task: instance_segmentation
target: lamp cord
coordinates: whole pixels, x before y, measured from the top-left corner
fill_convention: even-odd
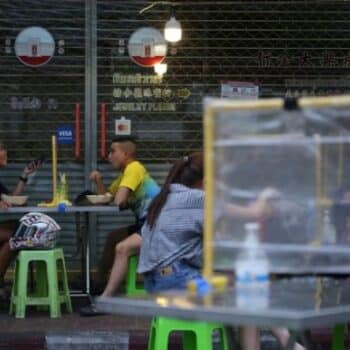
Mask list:
[[[180,5],[180,3],[174,3],[170,1],[156,1],[143,8],[139,11],[139,14],[141,14],[149,10],[155,6],[158,5],[168,5],[173,6]]]

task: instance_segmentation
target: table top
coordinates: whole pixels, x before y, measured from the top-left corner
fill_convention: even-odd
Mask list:
[[[110,313],[143,315],[148,316],[163,316],[188,319],[219,322],[231,325],[250,325],[270,327],[282,326],[295,330],[310,329],[316,327],[332,326],[336,324],[350,322],[350,280],[337,280],[330,278],[300,277],[270,282],[270,288],[267,305],[262,306],[258,296],[247,296],[243,307],[237,304],[237,294],[234,288],[227,289],[225,292],[208,294],[204,297],[189,294],[185,292],[172,292],[133,298],[127,297],[97,298],[97,308],[102,311]]]
[[[63,210],[59,210],[58,206],[52,207],[25,206],[14,206],[7,208],[1,208],[0,213],[21,213],[34,212],[53,213],[68,212],[66,213],[87,212],[92,212],[96,213],[101,212],[105,213],[108,212],[115,212],[119,211],[118,207],[114,205],[90,205],[86,206],[65,206]]]

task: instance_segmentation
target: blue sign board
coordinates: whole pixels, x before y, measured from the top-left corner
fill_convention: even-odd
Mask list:
[[[73,144],[73,134],[74,136],[73,128],[70,126],[62,126],[57,128],[57,140],[58,144],[62,144],[69,145]]]

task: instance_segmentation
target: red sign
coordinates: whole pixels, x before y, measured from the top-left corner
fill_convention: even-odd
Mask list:
[[[143,67],[151,67],[163,61],[166,55],[167,49],[167,45],[165,40],[163,36],[159,31],[154,28],[150,27],[145,27],[137,30],[133,33],[129,39],[128,44],[128,49],[129,55],[132,61],[139,65]]]
[[[39,27],[28,27],[20,32],[15,41],[15,52],[18,59],[24,64],[31,67],[37,67],[46,64],[52,57],[54,53],[55,48],[55,44],[54,40],[52,36],[46,29]]]

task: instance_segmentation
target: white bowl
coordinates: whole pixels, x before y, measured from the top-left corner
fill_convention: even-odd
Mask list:
[[[90,203],[95,204],[105,204],[109,203],[112,199],[112,195],[108,193],[109,194],[97,195],[86,195],[86,196]]]
[[[28,196],[22,195],[10,195],[2,194],[1,197],[2,200],[12,205],[17,206],[15,205],[19,206],[23,205],[27,202]]]

